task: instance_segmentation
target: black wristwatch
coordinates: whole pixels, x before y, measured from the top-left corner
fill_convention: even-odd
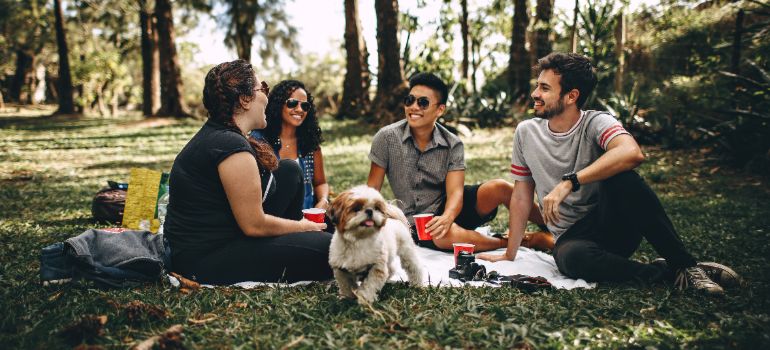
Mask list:
[[[572,172],[562,176],[562,180],[568,180],[571,182],[572,186],[572,192],[575,192],[579,190],[581,185],[578,180],[577,175],[576,173]]]

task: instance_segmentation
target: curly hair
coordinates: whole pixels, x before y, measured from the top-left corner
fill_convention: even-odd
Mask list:
[[[316,151],[323,141],[322,134],[316,115],[316,108],[314,104],[312,95],[302,82],[295,80],[283,80],[272,88],[269,97],[266,109],[267,125],[263,133],[266,140],[275,145],[280,136],[282,128],[282,113],[286,100],[290,98],[291,94],[298,89],[302,89],[307,93],[308,101],[310,104],[310,108],[304,121],[297,129],[297,138],[298,148],[301,154],[307,154]]]
[[[212,68],[205,77],[205,85],[203,91],[203,103],[208,112],[208,119],[223,124],[241,134],[242,132],[234,122],[233,115],[241,109],[240,99],[244,97],[248,102],[256,97],[255,89],[257,82],[253,68],[247,61],[239,59],[231,62],[222,63]],[[275,170],[278,164],[276,157],[270,145],[262,141],[249,137],[248,141],[255,151],[258,165],[263,169],[270,171]]]

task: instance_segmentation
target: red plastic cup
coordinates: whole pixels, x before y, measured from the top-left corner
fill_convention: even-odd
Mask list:
[[[311,208],[307,209],[302,209],[303,215],[307,220],[312,221],[318,223],[324,223],[324,221],[326,210],[321,208]]]
[[[422,214],[418,214],[413,216],[419,240],[432,240],[431,235],[427,232],[425,227],[428,222],[435,216],[429,213],[424,213]]]
[[[463,251],[469,253],[469,254],[473,254],[475,246],[474,244],[466,243],[453,243],[454,255],[454,261],[456,266],[457,264],[457,258],[460,252]]]

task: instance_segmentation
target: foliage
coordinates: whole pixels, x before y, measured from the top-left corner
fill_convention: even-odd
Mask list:
[[[616,7],[616,2],[612,0],[588,0],[578,14],[578,52],[590,58],[597,71],[598,85],[594,93],[586,103],[590,106],[594,102],[597,95],[606,96],[613,92],[613,80],[618,63],[614,53],[616,44],[614,36],[619,8]]]
[[[460,10],[455,2],[445,1],[441,7],[437,23],[420,23],[416,17],[402,13],[402,38],[422,29],[435,27],[435,33],[419,46],[420,50],[413,53],[414,49],[406,44],[404,51],[405,71],[407,77],[417,72],[428,71],[438,75],[450,86],[450,93],[447,112],[442,118],[442,122],[455,127],[459,125],[487,127],[502,125],[508,119],[512,105],[509,99],[508,88],[503,78],[507,65],[512,16],[512,6],[504,1],[496,0],[487,6],[469,7],[469,57],[471,81],[458,80],[460,67],[454,56],[455,47],[462,45],[457,36],[460,24]]]
[[[244,36],[253,41],[258,36],[257,51],[262,62],[271,61],[278,66],[280,56],[275,47],[281,47],[294,59],[297,55],[299,49],[295,40],[297,29],[292,25],[290,15],[284,10],[285,0],[219,0],[226,8],[225,12],[217,18],[220,24],[227,29],[224,43],[231,49],[243,50],[239,46],[244,45],[239,42],[239,37]]]
[[[109,179],[126,181],[131,166],[168,171],[176,154],[199,128],[201,121],[143,120],[136,113],[119,119],[47,117],[52,109],[21,115],[0,115],[0,280],[0,342],[6,348],[72,349],[64,336],[80,325],[85,344],[107,348],[128,348],[176,324],[184,324],[184,345],[188,348],[525,348],[548,349],[623,348],[695,349],[769,347],[770,273],[766,267],[770,249],[766,243],[770,221],[770,194],[767,180],[725,168],[716,171],[695,152],[645,149],[649,159],[639,171],[656,191],[690,250],[699,258],[727,263],[750,281],[750,285],[718,299],[677,292],[667,286],[606,283],[593,290],[557,290],[529,295],[510,288],[439,288],[413,289],[400,284],[388,284],[372,310],[338,299],[334,283],[317,283],[301,287],[265,287],[248,290],[233,288],[204,289],[185,294],[166,283],[147,284],[138,288],[101,290],[88,283],[41,287],[38,278],[38,256],[40,248],[75,235],[94,225],[90,220],[90,198]],[[361,124],[324,117],[320,125],[328,137],[324,149],[327,177],[335,193],[365,181],[368,168],[367,155],[374,129]],[[513,129],[506,127],[477,131],[475,137],[465,138],[468,184],[506,175]],[[634,258],[648,262],[657,255],[647,244]],[[492,226],[497,232],[505,227],[507,212],[502,208]],[[101,324],[88,334],[84,322],[96,319]]]
[[[341,102],[343,81],[345,72],[345,65],[343,53],[341,49],[338,53],[330,53],[320,57],[316,54],[307,54],[302,57],[302,60],[305,64],[300,65],[298,69],[285,75],[283,79],[296,79],[302,81],[311,91],[314,97],[316,108],[319,114],[327,114],[336,115],[338,107]]]
[[[767,4],[756,2],[740,2],[696,8],[672,5],[661,16],[646,12],[640,14],[632,57],[641,64],[635,66],[634,76],[644,94],[640,96],[641,103],[647,107],[646,120],[660,129],[660,140],[671,147],[698,146],[717,150],[742,165],[748,165],[761,172],[770,172],[770,119],[766,112],[770,106],[770,100],[768,72],[770,68],[770,44],[766,39],[770,24],[770,11]],[[742,47],[742,59],[739,65],[740,74],[732,72],[733,43],[736,15],[741,8],[745,13],[745,20]]]

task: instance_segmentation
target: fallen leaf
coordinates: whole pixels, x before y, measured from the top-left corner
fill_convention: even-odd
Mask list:
[[[297,338],[296,338],[282,347],[280,348],[283,350],[285,350],[293,347],[299,344],[305,338],[304,335],[302,335]]]
[[[89,315],[82,317],[79,321],[65,327],[59,334],[64,337],[73,344],[77,344],[81,343],[85,340],[91,340],[103,334],[103,327],[106,323],[108,319],[106,315],[102,315],[98,316],[94,315]]]

